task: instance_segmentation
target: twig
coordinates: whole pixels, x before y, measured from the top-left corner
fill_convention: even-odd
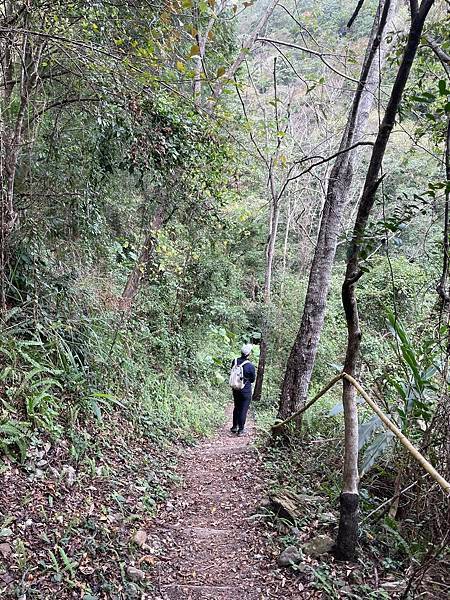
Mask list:
[[[343,378],[343,373],[340,373],[333,378],[311,401],[306,404],[299,410],[294,413],[289,417],[283,421],[272,426],[272,432],[283,427],[288,423],[301,414],[307,410],[317,401],[330,389],[340,380]]]
[[[317,157],[305,157],[305,158],[295,162],[291,167],[289,171],[288,175],[284,183],[280,192],[280,197],[287,186],[290,182],[300,178],[304,175],[308,173],[317,166],[319,166],[332,160],[340,155],[350,151],[359,146],[373,146],[373,142],[358,142],[348,147],[338,151],[328,157],[322,157],[320,161],[316,162],[311,165],[306,169],[296,175],[291,177],[290,174],[294,168],[297,165]]]
[[[272,426],[273,432],[281,428],[311,407],[312,405],[339,381],[343,379],[349,382],[378,416],[382,422],[384,426],[388,429],[397,437],[400,442],[423,468],[439,485],[447,495],[450,495],[450,483],[445,480],[431,464],[417,449],[392,421],[388,418],[380,408],[370,397],[356,380],[346,372],[342,372],[336,376],[308,403],[285,420]]]
[[[347,75],[334,67],[324,58],[326,56],[335,57],[339,56],[338,55],[330,53],[323,53],[312,50],[308,48],[287,42],[276,40],[270,38],[266,38],[258,37],[257,40],[264,43],[268,43],[272,45],[278,49],[278,45],[280,45],[299,50],[313,55],[318,57],[328,68],[336,74],[343,78],[356,83],[360,82],[356,79]]]
[[[417,480],[404,489],[400,491],[392,497],[385,501],[383,503],[373,510],[366,516],[364,518],[362,522],[364,522],[369,519],[372,515],[376,513],[387,505],[388,505],[394,501],[402,495],[408,491],[418,483],[418,481]]]

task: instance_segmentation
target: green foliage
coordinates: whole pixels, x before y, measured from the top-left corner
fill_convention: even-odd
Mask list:
[[[5,446],[17,446],[22,437],[26,442],[37,430],[57,438],[94,416],[101,427],[105,413],[117,409],[143,416],[138,421],[151,436],[185,437],[207,433],[221,411],[213,387],[224,383],[229,362],[248,327],[246,314],[240,308],[243,296],[240,284],[241,270],[233,261],[233,247],[240,235],[240,227],[229,228],[222,206],[235,196],[226,189],[224,161],[232,158],[225,145],[219,147],[205,128],[192,131],[192,123],[179,116],[173,103],[171,117],[184,128],[177,143],[186,146],[186,154],[176,153],[184,172],[168,200],[177,204],[173,219],[157,234],[156,253],[145,269],[143,286],[145,290],[138,299],[133,314],[125,316],[117,310],[117,298],[138,255],[141,238],[136,214],[147,200],[143,187],[130,172],[120,175],[122,166],[118,163],[96,193],[95,230],[78,228],[63,239],[66,229],[57,227],[50,236],[31,235],[26,229],[33,221],[24,223],[25,238],[16,246],[9,298],[16,306],[11,309],[1,351],[5,364],[2,378],[6,392],[3,408],[8,421],[26,420],[29,427],[23,435],[5,437]],[[167,172],[161,171],[157,174],[161,181],[171,182],[173,165],[167,164]],[[61,208],[55,203],[45,218],[55,219]],[[100,192],[109,196],[109,203],[100,202]],[[129,187],[118,193],[120,179]],[[207,161],[210,168],[206,172],[201,161]],[[22,458],[27,447],[24,442],[21,447]],[[151,205],[144,205],[144,212],[153,209]],[[65,247],[66,255],[62,260],[61,247]],[[80,238],[84,251],[79,255]],[[44,216],[36,211],[36,221]]]
[[[1,356],[9,362],[2,370],[2,384],[5,394],[2,398],[2,416],[0,424],[0,449],[13,458],[15,454],[23,461],[26,456],[27,447],[36,436],[45,433],[54,438],[70,434],[72,428],[93,416],[101,427],[105,415],[114,410],[120,410],[129,415],[144,432],[156,441],[160,438],[192,440],[195,436],[207,434],[220,418],[222,401],[219,396],[219,388],[223,385],[236,336],[221,329],[212,328],[205,336],[201,350],[196,355],[193,343],[199,343],[198,338],[185,339],[177,351],[186,351],[187,355],[179,354],[166,363],[155,361],[154,347],[145,345],[145,329],[131,334],[126,331],[112,332],[109,319],[79,323],[78,334],[71,339],[73,352],[61,336],[61,329],[56,326],[53,332],[46,330],[46,339],[20,340],[18,328],[3,337]],[[185,373],[184,380],[174,372],[181,367]],[[176,340],[169,339],[171,351]]]
[[[0,452],[5,453],[9,458],[14,458],[17,452],[21,463],[25,460],[29,444],[29,424],[26,422],[19,422],[9,418],[7,410],[2,413],[0,423]]]
[[[35,64],[40,79],[26,107],[26,120],[33,133],[18,161],[13,204],[23,215],[8,242],[8,321],[3,324],[0,352],[2,450],[25,457],[27,445],[35,436],[68,437],[87,426],[108,427],[107,414],[119,410],[133,418],[150,435],[183,438],[203,434],[215,423],[222,407],[216,391],[223,384],[231,355],[248,330],[247,316],[241,306],[244,296],[240,283],[245,266],[235,262],[233,254],[249,225],[234,218],[239,198],[235,180],[240,160],[227,134],[227,124],[197,110],[191,99],[194,70],[191,50],[198,32],[213,17],[214,3],[171,5],[165,3],[116,5],[56,2],[17,12],[17,24],[48,33],[40,62]],[[161,225],[152,234],[156,248],[146,263],[138,266],[144,277],[130,314],[120,311],[120,294],[137,262],[157,210],[163,213]],[[216,72],[229,57],[234,45],[232,18],[216,21],[208,40],[207,68]],[[5,107],[5,126],[14,129],[14,121],[19,115],[20,89],[14,84],[10,103]],[[30,49],[36,50],[34,37],[29,37]],[[222,17],[232,14],[227,6]]]
[[[281,201],[280,230],[276,244],[271,305],[261,308],[267,223],[267,168],[258,151],[276,152],[272,164],[277,182],[283,180],[290,165],[311,165],[311,156],[327,158],[337,146],[354,85],[330,70],[324,59],[351,77],[358,78],[362,51],[377,3],[367,0],[350,31],[345,25],[356,5],[352,2],[302,0],[277,7],[266,34],[313,49],[312,53],[285,48],[276,65],[277,96],[273,93],[274,48],[258,44],[236,76],[249,116],[248,123],[238,111],[231,81],[215,112],[204,100],[240,45],[236,38],[233,6],[225,5],[212,26],[198,75],[199,37],[220,8],[216,2],[148,3],[56,2],[26,3],[10,21],[15,27],[45,34],[42,61],[37,65],[38,85],[29,95],[18,154],[13,203],[19,217],[7,238],[6,310],[0,330],[0,453],[6,462],[25,462],[44,441],[64,441],[71,460],[88,466],[92,476],[98,476],[95,448],[99,433],[107,437],[115,420],[128,425],[138,440],[150,439],[163,455],[172,442],[189,444],[210,432],[222,419],[230,362],[243,342],[259,335],[264,319],[269,325],[269,357],[262,403],[256,407],[259,429],[267,431],[272,423],[287,359],[300,323],[307,279],[331,163],[326,162],[296,182]],[[363,343],[359,377],[380,396],[386,411],[418,445],[430,438],[445,358],[441,345],[448,332],[439,328],[434,288],[441,269],[443,195],[448,187],[439,164],[449,110],[449,84],[424,39],[384,166],[385,176],[362,249],[364,275],[357,288]],[[339,495],[343,429],[341,409],[328,410],[341,398],[338,385],[305,416],[304,439],[291,449],[270,448],[265,458],[273,479],[298,488],[303,477],[312,491],[327,495],[330,510]],[[343,365],[346,331],[340,295],[345,259],[345,230],[339,247],[323,332],[310,390],[311,396]],[[360,447],[363,482],[385,477],[384,497],[374,499],[375,485],[360,493],[364,509],[391,496],[394,469],[387,470],[392,438],[361,403]],[[380,544],[373,551],[388,555],[383,566],[387,572],[424,552],[392,518],[380,519]],[[74,586],[79,563],[64,542],[55,544],[47,559],[55,580]],[[341,597],[343,585],[329,564],[314,567],[311,584],[328,598]],[[22,97],[20,85],[14,84],[10,100],[1,99],[2,133],[11,140]],[[137,477],[145,510],[152,514],[166,494],[162,478],[148,479]],[[354,204],[367,164],[367,153],[362,151],[355,165],[355,176],[343,230],[352,226]],[[133,268],[143,277],[129,310],[123,310],[122,293]],[[430,33],[448,50],[448,15],[430,25]],[[244,27],[259,17],[265,6],[260,1],[243,14]],[[125,515],[125,493],[114,489],[110,496],[116,510]],[[385,598],[385,593],[362,584],[353,589],[368,598]],[[390,66],[397,61],[405,38],[396,32]],[[29,35],[29,58],[36,56],[41,36]],[[195,105],[192,88],[195,76],[201,79],[200,107]],[[380,100],[391,84],[392,68],[383,77]],[[144,260],[140,258],[147,238],[152,238],[152,253]],[[17,80],[24,67],[18,53],[13,64]],[[14,49],[23,47],[23,33],[13,33]],[[303,523],[316,527],[317,506]],[[17,539],[16,552],[26,562],[25,545]],[[260,146],[257,151],[249,142],[248,133]],[[164,463],[155,455],[155,471]],[[102,593],[113,593],[108,580]]]
[[[161,434],[168,440],[177,441],[183,440],[192,441],[200,435],[207,435],[221,421],[222,415],[220,398],[216,390],[206,385],[200,386],[181,382],[172,375],[165,377],[163,382],[158,375],[150,375],[145,380],[141,399],[139,403],[139,421],[144,427],[150,437],[154,437],[156,441]],[[215,404],[206,398],[215,394]]]
[[[59,408],[59,403],[56,393],[63,388],[60,377],[64,373],[46,357],[49,347],[39,340],[21,340],[11,334],[3,336],[0,350],[0,364],[5,365],[1,374],[1,378],[5,391],[5,395],[2,402],[5,415],[19,415],[27,424],[35,426],[57,437],[61,430],[58,424]],[[19,332],[12,330],[15,335]],[[17,411],[18,406],[22,407]]]
[[[411,433],[416,429],[425,429],[430,423],[433,413],[433,401],[436,397],[438,390],[435,380],[435,376],[438,371],[438,361],[439,350],[433,339],[428,338],[423,339],[419,347],[415,345],[402,325],[392,312],[388,312],[389,325],[395,341],[396,348],[400,354],[399,358],[401,369],[389,377],[388,381],[396,389],[402,404],[396,408],[403,429]]]

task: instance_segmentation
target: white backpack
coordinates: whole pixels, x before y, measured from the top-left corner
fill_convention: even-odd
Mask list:
[[[245,386],[243,366],[251,361],[245,360],[239,366],[236,359],[235,359],[231,371],[229,380],[229,384],[233,390],[242,390]]]

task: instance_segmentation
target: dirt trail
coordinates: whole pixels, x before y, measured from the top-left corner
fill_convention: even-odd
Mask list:
[[[184,458],[179,472],[184,481],[158,518],[157,533],[163,547],[162,559],[155,570],[158,575],[156,598],[164,600],[180,599],[253,600],[302,597],[282,589],[284,576],[277,568],[273,557],[269,556],[268,540],[264,537],[255,517],[264,490],[258,453],[252,444],[255,435],[254,423],[250,421],[246,437],[237,437],[229,433],[229,419],[215,436],[189,451]]]

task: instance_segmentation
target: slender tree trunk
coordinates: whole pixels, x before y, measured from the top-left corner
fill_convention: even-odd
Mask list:
[[[450,252],[449,228],[450,208],[450,191],[449,187],[450,177],[450,117],[447,124],[446,139],[445,161],[446,165],[446,174],[447,184],[445,192],[444,215],[443,244],[443,261],[441,277],[437,286],[437,291],[442,300],[443,308],[450,303],[450,297],[448,287],[449,266]]]
[[[220,79],[216,83],[213,88],[213,99],[216,101],[221,94],[225,86],[228,82],[232,82],[237,71],[257,40],[259,35],[266,25],[279,1],[280,0],[271,0],[254,29],[245,40],[243,43],[240,51],[234,62],[228,68]]]
[[[197,38],[199,50],[199,54],[195,60],[193,90],[194,102],[197,107],[201,104],[202,73],[204,68],[204,61],[206,49],[206,46],[208,39],[216,20],[216,15],[210,18],[203,34],[199,33],[197,34]]]
[[[280,296],[283,296],[284,285],[284,281],[286,272],[287,262],[287,257],[289,237],[290,229],[293,213],[293,208],[290,199],[289,200],[287,208],[286,223],[284,239],[283,249],[282,272],[281,273]]]
[[[350,246],[345,278],[342,289],[342,299],[347,323],[348,337],[344,371],[355,378],[360,349],[361,335],[355,287],[363,273],[359,266],[359,254],[368,219],[373,206],[380,181],[379,176],[385,151],[394,125],[396,116],[421,37],[424,24],[434,0],[423,0],[418,10],[412,18],[407,44],[397,74],[373,149],[359,205]],[[343,486],[340,499],[341,511],[335,554],[339,558],[353,561],[356,551],[358,524],[359,483],[358,464],[358,421],[355,388],[344,380],[343,391],[343,398],[345,429],[345,440]]]
[[[443,456],[444,472],[449,479],[450,475],[450,406],[448,390],[450,348],[450,299],[449,278],[450,256],[450,143],[450,117],[447,124],[445,152],[446,188],[445,193],[443,239],[443,258],[442,271],[440,279],[436,289],[441,300],[440,319],[440,326],[444,320],[447,328],[445,335],[444,363],[442,371],[442,380],[443,390],[434,416],[431,424],[429,428],[426,443],[430,443],[431,436],[436,434],[435,424],[440,423],[444,441]]]
[[[153,216],[149,231],[145,239],[137,261],[128,278],[120,300],[120,305],[122,310],[130,310],[134,300],[139,291],[142,279],[146,271],[150,259],[155,251],[157,240],[157,234],[163,224],[165,211],[164,206],[160,204],[156,209],[154,216]]]
[[[443,266],[443,278],[445,272],[445,276],[447,299],[447,345],[445,358],[444,379],[443,377],[445,388],[444,397],[446,401],[442,400],[441,405],[444,410],[443,427],[446,439],[445,457],[446,463],[446,472],[447,478],[450,478],[450,414],[449,399],[447,393],[447,385],[449,373],[450,341],[450,291],[448,287],[449,255],[450,246],[449,239],[450,215],[450,119],[449,117],[446,136],[446,150],[445,154],[446,170],[445,218],[444,231],[444,252],[445,254]],[[450,515],[448,521],[450,526]]]
[[[442,385],[443,389],[434,415],[423,442],[425,447],[430,443],[437,430],[441,433],[444,440],[443,455],[443,465],[446,478],[450,479],[450,406],[448,392],[449,364],[450,352],[450,299],[449,278],[450,256],[450,117],[447,122],[445,142],[445,166],[446,184],[444,205],[443,250],[442,271],[436,289],[441,301],[440,312],[440,325],[445,321],[447,328],[443,342],[445,346],[444,353],[444,362],[442,372]],[[440,61],[448,77],[450,77],[450,55],[445,52],[440,43],[427,34],[425,39]],[[448,520],[450,526],[450,514]],[[436,427],[440,423],[440,427]]]
[[[261,399],[263,382],[267,357],[268,346],[269,320],[268,312],[270,309],[273,264],[275,252],[275,247],[278,230],[280,209],[279,200],[275,197],[272,202],[272,204],[269,221],[269,234],[266,249],[266,262],[263,297],[264,311],[263,322],[261,330],[260,353],[258,364],[256,381],[253,396],[253,400],[258,401]]]
[[[276,241],[277,237],[281,204],[281,199],[286,189],[286,185],[281,185],[281,189],[277,191],[275,176],[275,165],[279,155],[281,139],[278,135],[279,131],[279,127],[277,81],[276,71],[277,67],[277,57],[275,56],[273,64],[274,104],[275,119],[278,139],[276,149],[269,162],[268,178],[271,202],[269,222],[269,233],[266,248],[266,259],[264,289],[263,299],[264,305],[263,323],[261,329],[260,352],[255,386],[253,395],[253,399],[258,402],[261,398],[264,376],[268,350],[268,339],[270,327],[269,316],[271,297],[271,284]],[[266,125],[266,136],[268,133],[268,129]]]
[[[281,392],[278,416],[282,420],[299,409],[306,400],[325,315],[327,298],[331,282],[332,271],[343,212],[346,204],[353,177],[353,167],[358,151],[354,149],[338,156],[331,171],[321,221],[318,238],[310,272],[301,325],[289,357]],[[340,150],[344,150],[360,140],[365,131],[373,105],[380,74],[380,67],[384,62],[387,46],[385,38],[386,25],[392,22],[396,7],[396,0],[386,0],[380,4],[372,29],[358,85],[340,146]],[[299,428],[301,423],[299,418],[296,423]]]

